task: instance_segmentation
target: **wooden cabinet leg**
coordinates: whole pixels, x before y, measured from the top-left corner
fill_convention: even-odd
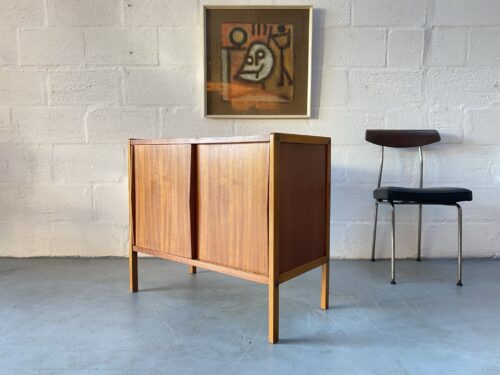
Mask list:
[[[138,288],[138,269],[137,267],[138,263],[137,256],[137,252],[131,250],[130,252],[129,259],[129,270],[130,284],[129,288],[130,292],[137,292]]]
[[[322,265],[321,287],[321,292],[320,305],[321,309],[325,310],[329,308],[329,261],[326,261],[328,262]]]
[[[196,274],[197,270],[196,266],[189,266],[189,273],[192,274]]]
[[[279,286],[269,283],[269,295],[268,318],[268,337],[269,343],[273,344],[277,342],[279,338]]]

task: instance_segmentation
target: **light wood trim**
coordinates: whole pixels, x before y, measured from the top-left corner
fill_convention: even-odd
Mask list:
[[[269,278],[268,291],[269,304],[268,309],[268,341],[275,344],[279,339],[279,184],[279,155],[280,151],[279,146],[280,138],[280,134],[271,134],[270,139],[269,166],[270,164],[269,175],[269,249],[268,254],[269,258],[268,265],[269,269],[268,274]]]
[[[327,137],[324,137],[305,135],[287,134],[283,133],[279,133],[281,143],[296,143],[315,144],[326,145],[330,143],[331,139]]]
[[[329,307],[329,260],[328,258],[327,262],[322,265],[321,282],[320,308],[323,310],[327,310]]]
[[[198,216],[197,207],[197,153],[198,149],[196,145],[192,145],[191,148],[190,176],[190,181],[189,190],[190,188],[189,202],[191,241],[191,258],[196,260],[197,256],[197,242],[198,238],[197,231],[197,214]],[[196,273],[196,269],[191,269],[189,273]]]
[[[328,259],[326,256],[321,257],[290,270],[279,275],[279,282],[280,284],[285,282],[300,275],[309,271],[326,263],[327,263]]]
[[[312,5],[241,5],[243,6],[235,5],[204,5],[203,8],[206,9],[247,9],[251,10],[260,9],[302,9],[306,10],[308,9],[312,10]]]
[[[326,203],[325,201],[326,209],[326,236],[325,247],[326,245],[325,254],[327,258],[326,263],[322,266],[321,289],[320,305],[321,309],[325,310],[329,308],[329,283],[330,259],[330,223],[331,181],[331,142],[329,142],[327,148],[326,173]]]
[[[206,115],[205,117],[208,119],[236,119],[234,118],[243,119],[298,119],[309,119],[311,116],[308,114],[304,115]]]
[[[134,242],[134,214],[133,210],[134,206],[134,187],[133,182],[134,178],[133,157],[133,147],[129,139],[128,148],[128,190],[129,198],[128,202],[129,208],[129,288],[130,292],[137,292],[138,288],[138,280],[137,257],[137,253],[133,250]]]
[[[268,276],[235,269],[200,260],[186,258],[150,249],[134,246],[135,251],[148,254],[156,257],[181,263],[228,275],[263,284],[268,284]]]
[[[209,144],[232,143],[265,143],[270,141],[270,136],[239,136],[237,137],[219,137],[197,138],[183,138],[161,139],[131,139],[130,142],[133,145],[156,145],[179,144]],[[331,139],[327,137],[281,133],[271,133],[278,135],[281,142],[292,143],[321,144],[327,144],[331,143]]]
[[[161,139],[131,139],[130,141],[132,145],[156,145],[179,144],[209,144],[232,143],[256,143],[269,142],[269,136],[239,136],[237,137],[218,137],[196,138],[183,138]]]

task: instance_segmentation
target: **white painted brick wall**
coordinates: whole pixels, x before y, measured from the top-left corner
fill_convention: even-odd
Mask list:
[[[332,144],[337,145],[354,145],[365,144],[364,138],[366,129],[371,128],[384,128],[384,113],[380,111],[352,110],[342,109],[337,108],[333,109],[325,108],[320,110],[319,119],[310,129],[313,134],[323,135],[332,137]]]
[[[397,67],[419,67],[422,63],[424,48],[424,30],[422,29],[414,30],[394,29],[389,31],[388,37],[387,58],[387,65]]]
[[[85,138],[84,119],[85,109],[81,107],[63,107],[59,108],[53,107],[33,107],[23,108],[19,107],[12,110],[12,120],[14,141],[20,143],[50,144],[63,143],[81,143],[85,142]]]
[[[197,1],[157,0],[125,0],[124,17],[125,25],[132,26],[190,26],[197,25],[200,21],[201,14]]]
[[[319,28],[320,26],[325,27],[348,25],[351,23],[351,0],[312,0],[307,3],[312,5],[316,8],[323,10],[315,14],[316,27]],[[284,0],[282,1],[275,1],[275,4],[280,5],[285,5],[289,4],[289,0]]]
[[[30,144],[23,144],[5,143],[0,148],[0,183],[7,183],[26,184],[48,182],[51,180],[51,158],[52,146],[47,144],[38,145]]]
[[[42,71],[20,70],[0,70],[0,103],[4,106],[22,106],[43,105],[46,101],[46,89],[45,85],[46,79],[46,74]]]
[[[28,26],[42,26],[46,22],[44,9],[43,0],[2,0],[0,3],[0,18],[2,26],[25,27]]]
[[[313,81],[318,90],[315,94],[313,92],[312,97],[316,95],[320,94],[319,99],[317,96],[317,101],[320,107],[328,107],[345,105],[347,101],[348,81],[348,71],[339,69],[327,69],[320,72],[313,72],[313,77],[317,76],[319,79]]]
[[[123,200],[128,200],[128,183],[121,183],[119,184],[98,184],[94,185],[92,194],[93,198],[93,205],[92,216],[95,221],[100,221],[107,222],[124,226],[128,226],[128,206],[122,204]]]
[[[82,64],[85,60],[83,34],[82,30],[76,29],[51,28],[49,29],[27,29],[19,31],[19,59],[20,65],[69,65]]]
[[[363,141],[366,128],[433,128],[441,131],[442,143],[427,148],[425,182],[428,186],[461,185],[474,189],[475,201],[464,204],[464,251],[466,256],[500,256],[500,27],[500,0],[312,0],[315,10],[312,92],[313,117],[308,120],[208,120],[203,118],[202,19],[201,5],[250,4],[243,0],[178,1],[174,0],[1,0],[0,9],[0,256],[86,256],[125,255],[128,232],[126,148],[127,138],[194,137],[264,134],[275,131],[332,136],[332,256],[340,258],[366,258],[370,256],[373,210],[371,191],[376,183],[380,149]],[[448,207],[424,207],[423,255],[429,257],[450,257],[456,254],[456,212]],[[418,156],[413,150],[388,150],[383,183],[418,186]],[[398,256],[405,257],[416,255],[416,207],[398,208]],[[389,211],[381,208],[377,252],[382,258],[390,255]],[[254,0],[252,4],[296,4],[290,0]]]
[[[16,64],[17,56],[17,51],[16,28],[0,27],[0,35],[2,36],[0,39],[0,66],[6,66],[11,65],[11,66]]]
[[[415,105],[422,103],[422,74],[417,71],[397,71],[385,70],[352,70],[350,74],[349,87],[349,95],[348,104],[358,107],[375,107],[384,107],[408,105],[409,104]]]
[[[498,139],[500,139],[500,109],[495,110],[472,110],[467,112],[467,121],[465,129],[465,142],[473,144],[498,145]]]
[[[100,143],[109,144],[114,143],[123,144],[125,139],[132,138],[155,138],[159,136],[160,120],[160,110],[153,108],[130,108],[116,107],[114,108],[98,108],[91,110],[87,113],[86,119],[88,139],[89,143]]]
[[[88,64],[101,65],[158,65],[157,30],[152,28],[144,29],[128,29],[118,28],[114,29],[108,28],[93,28],[85,30],[85,55]]]
[[[471,35],[469,58],[470,63],[476,65],[487,65],[500,66],[500,28],[495,28],[487,29],[476,29],[472,30]]]
[[[436,0],[435,4],[434,25],[457,25],[461,26],[470,25],[498,25],[500,17],[500,2],[496,0]]]
[[[464,121],[464,115],[461,108],[451,108],[438,106],[430,109],[429,108],[427,120],[427,127],[438,130],[441,135],[441,142],[446,143],[463,143]]]
[[[10,110],[7,108],[0,108],[0,143],[6,143],[11,141],[13,136],[14,130],[11,120],[10,115]]]
[[[450,66],[454,65],[461,66],[465,64],[467,51],[467,46],[468,30],[464,28],[435,27],[431,33],[431,39],[428,57],[428,65],[445,65]]]
[[[120,25],[122,16],[122,0],[117,0],[47,0],[48,25],[53,26],[101,26]]]
[[[325,30],[325,38],[324,63],[334,66],[385,66],[385,53],[386,31],[382,29],[344,29],[334,28]]]
[[[25,216],[54,221],[75,221],[82,220],[89,221],[92,216],[92,212],[91,207],[92,201],[91,188],[87,185],[53,184],[42,185],[38,184],[27,186],[21,186],[19,194],[19,199],[22,203],[20,213]]]
[[[186,105],[190,105],[195,106],[197,102],[196,91],[196,86],[187,84],[187,80],[193,77],[196,73],[196,69],[185,68],[181,67],[171,67],[167,68],[156,68],[152,69],[148,68],[127,69],[124,74],[124,87],[126,104],[139,105],[175,105],[179,106]]]
[[[426,0],[353,0],[353,21],[354,25],[377,25],[400,26],[424,26],[425,22]]]
[[[159,57],[161,65],[170,66],[193,66],[198,65],[203,61],[199,51],[203,50],[202,38],[193,38],[190,41],[190,48],[185,48],[185,38],[181,37],[173,37],[173,35],[187,35],[196,34],[201,35],[202,29],[201,27],[168,26],[159,28]]]
[[[386,111],[386,117],[385,121],[387,129],[419,129],[424,127],[424,117],[422,111],[419,107],[408,107],[406,108],[391,108]]]
[[[106,70],[89,70],[85,71],[77,71],[55,72],[49,74],[48,88],[49,92],[49,105],[69,106],[80,105],[103,105],[118,104],[121,100],[119,72],[115,70],[110,71]]]
[[[53,145],[52,162],[53,178],[56,182],[65,183],[80,183],[105,182],[117,182],[126,178],[125,147],[121,145],[105,145],[82,144],[78,145]]]
[[[424,94],[428,99],[437,104],[441,104],[457,106],[465,105],[470,106],[487,106],[500,102],[500,69],[477,69],[467,68],[465,69],[429,69],[426,74],[424,86],[426,90]]]

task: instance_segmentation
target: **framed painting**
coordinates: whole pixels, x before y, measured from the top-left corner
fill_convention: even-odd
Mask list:
[[[205,117],[247,118],[310,118],[312,22],[312,6],[204,6],[204,15]]]

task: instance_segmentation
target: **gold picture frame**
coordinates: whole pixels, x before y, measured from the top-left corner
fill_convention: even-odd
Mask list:
[[[204,116],[208,118],[310,118],[313,17],[313,7],[309,5],[305,6],[259,6],[203,6]]]

